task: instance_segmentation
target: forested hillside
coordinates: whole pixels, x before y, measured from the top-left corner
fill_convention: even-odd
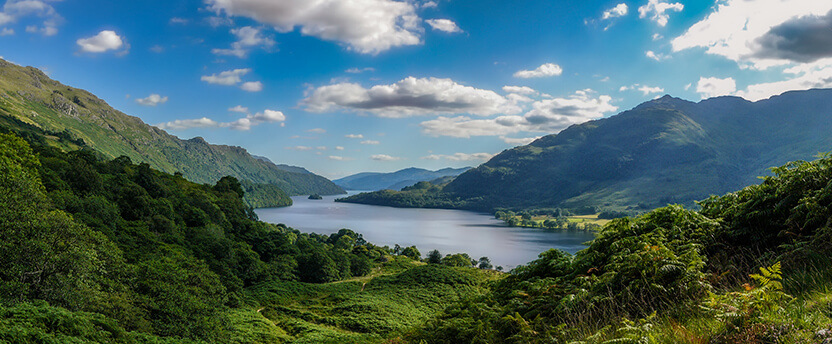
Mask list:
[[[419,253],[408,257],[364,241],[361,235],[345,229],[331,235],[304,234],[287,227],[259,222],[251,208],[242,203],[243,187],[234,177],[224,177],[213,185],[191,183],[182,177],[153,170],[147,163],[134,164],[127,156],[105,161],[88,149],[65,152],[48,144],[46,138],[30,137],[30,144],[12,134],[0,134],[0,279],[0,342],[25,343],[62,342],[95,343],[235,343],[305,341],[377,342],[409,328],[441,310],[444,305],[481,289],[480,285],[491,279],[487,274],[447,267],[418,265]],[[369,275],[379,276],[330,286],[312,285]],[[52,143],[69,144],[59,137]]]
[[[352,190],[371,191],[388,189],[393,190],[400,190],[405,187],[410,186],[422,181],[429,181],[446,177],[455,177],[471,168],[446,168],[434,171],[418,168],[409,168],[389,173],[364,172],[334,180],[334,183],[346,189]]]
[[[18,66],[0,59],[0,121],[8,128],[18,131],[26,130],[27,125],[50,132],[58,133],[94,149],[110,159],[125,155],[137,163],[143,162],[158,170],[168,173],[180,173],[189,180],[200,183],[213,183],[227,175],[256,183],[276,185],[290,195],[313,194],[336,194],[345,193],[342,189],[325,178],[307,172],[302,172],[300,168],[289,166],[280,167],[252,156],[243,147],[212,145],[198,137],[187,140],[181,140],[158,128],[147,125],[138,118],[129,116],[114,109],[105,102],[89,92],[66,86],[50,78],[38,69]]]

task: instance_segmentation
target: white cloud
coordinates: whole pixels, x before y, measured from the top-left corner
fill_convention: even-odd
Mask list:
[[[390,156],[391,155],[382,154],[379,154],[375,155],[371,155],[370,159],[378,161],[394,161],[403,160],[403,158]]]
[[[134,101],[139,104],[145,106],[149,106],[154,107],[160,104],[166,103],[168,100],[168,96],[161,96],[158,94],[152,94],[145,98],[139,98]]]
[[[442,31],[448,33],[459,33],[463,32],[457,25],[456,23],[448,19],[429,19],[425,21],[435,30]]]
[[[160,53],[164,52],[164,47],[163,47],[160,45],[153,45],[149,50],[155,53]]]
[[[303,146],[295,146],[293,147],[286,147],[284,148],[288,150],[307,151],[314,150],[314,148],[313,147]]]
[[[612,98],[607,95],[593,96],[593,90],[581,90],[567,98],[558,98],[546,99],[534,102],[531,109],[522,116],[516,115],[500,116],[490,119],[473,119],[463,116],[452,118],[442,116],[436,119],[427,121],[421,123],[424,133],[433,136],[446,136],[462,138],[468,138],[472,136],[503,136],[520,132],[558,132],[573,124],[582,123],[592,119],[600,118],[606,113],[619,109],[611,104]]]
[[[248,113],[249,109],[240,105],[238,105],[234,107],[228,109],[228,111],[242,113]]]
[[[534,70],[522,70],[517,72],[512,76],[519,78],[535,78],[557,76],[561,75],[563,71],[559,65],[551,63],[547,63],[540,66]]]
[[[237,41],[231,44],[231,49],[212,49],[212,53],[218,55],[229,55],[241,58],[246,57],[250,50],[255,47],[262,46],[265,50],[275,45],[275,41],[271,38],[263,35],[261,29],[247,26],[230,30],[237,37]]]
[[[241,82],[241,77],[252,71],[248,68],[243,69],[237,69],[226,71],[219,73],[219,75],[215,74],[208,76],[202,76],[201,80],[211,84],[225,85],[228,86],[235,85]]]
[[[785,80],[773,82],[756,84],[750,85],[744,90],[736,92],[737,95],[752,101],[763,99],[792,90],[805,90],[815,88],[832,88],[832,58],[828,59],[820,60],[815,63],[799,65],[800,66],[787,69],[784,73],[797,75]]]
[[[628,7],[626,3],[620,3],[614,7],[604,12],[601,19],[604,20],[620,17],[625,16],[628,12]]]
[[[319,87],[301,102],[309,112],[326,112],[340,110],[369,113],[382,117],[398,118],[421,115],[436,114],[471,114],[484,116],[504,113],[513,114],[523,110],[505,98],[492,91],[461,85],[450,79],[408,77],[396,83],[387,85],[377,85],[367,89],[355,83],[342,83]]]
[[[171,24],[179,24],[183,25],[188,24],[189,20],[187,19],[176,17],[174,17],[169,20],[170,25]]]
[[[361,134],[349,134],[344,136],[347,138],[357,139],[361,139],[365,137]]]
[[[327,132],[325,129],[321,128],[315,128],[311,129],[305,131],[311,133],[323,134]]]
[[[442,160],[442,159],[450,161],[485,161],[490,159],[496,154],[486,153],[474,153],[470,154],[464,153],[456,153],[452,155],[433,154],[420,158],[426,160]]]
[[[0,30],[0,36],[5,36],[12,35],[14,34],[14,30],[9,28],[2,28],[2,30]]]
[[[219,126],[219,123],[210,119],[206,117],[203,117],[199,119],[177,120],[172,121],[155,125],[157,127],[164,130],[185,130],[193,128],[200,128],[215,127]]]
[[[437,8],[438,6],[438,4],[436,2],[432,1],[427,1],[420,6],[423,8]]]
[[[504,142],[508,144],[521,145],[526,145],[540,138],[542,136],[523,138],[511,138],[503,136],[499,138],[504,141]]]
[[[631,90],[636,90],[642,92],[644,96],[651,94],[664,92],[664,89],[660,87],[652,87],[645,85],[637,84],[629,86],[621,86],[619,89],[620,92]]]
[[[652,36],[652,40],[656,41],[661,39],[665,37],[664,36],[658,33],[654,33]]]
[[[831,39],[828,31],[832,28],[832,1],[780,0],[761,0],[757,1],[727,0],[718,4],[712,13],[686,30],[684,34],[672,40],[673,51],[680,51],[692,48],[705,48],[708,54],[721,56],[736,62],[744,68],[764,69],[793,62],[811,62],[826,57],[832,57]]]
[[[648,3],[638,8],[640,18],[644,18],[648,17],[659,25],[663,27],[667,25],[670,15],[665,12],[670,11],[681,12],[685,6],[681,3],[667,3],[660,0],[649,0]]]
[[[162,129],[166,129],[183,130],[193,128],[199,128],[214,127],[229,128],[233,130],[247,131],[253,127],[265,123],[284,122],[286,118],[283,112],[267,109],[262,112],[257,113],[253,115],[249,115],[231,122],[217,122],[205,117],[194,120],[177,120],[156,125],[158,127]]]
[[[240,88],[245,91],[252,92],[259,92],[263,90],[263,85],[260,81],[257,81],[253,82],[246,82],[241,85]]]
[[[664,54],[658,53],[649,50],[645,52],[645,56],[656,61],[661,61],[670,58],[670,56]]]
[[[328,156],[328,159],[338,161],[347,161],[354,160],[353,158],[338,156]]]
[[[343,146],[335,146],[335,150],[342,151],[345,149]]]
[[[270,25],[280,32],[290,32],[299,26],[301,34],[316,37],[329,41],[336,41],[346,45],[348,49],[367,54],[376,54],[390,49],[394,47],[420,44],[423,29],[420,25],[421,20],[415,12],[416,7],[410,2],[387,0],[355,0],[351,1],[333,0],[308,1],[304,0],[276,1],[270,0],[207,0],[210,9],[219,14],[223,12],[229,16],[240,16],[253,19],[260,23]]]
[[[346,73],[357,74],[359,74],[365,72],[373,72],[376,70],[375,69],[371,67],[367,67],[365,68],[352,68],[345,70]]]
[[[537,95],[537,91],[529,87],[525,86],[503,86],[502,89],[504,92],[511,93],[527,95]]]
[[[40,33],[46,36],[52,36],[58,33],[57,26],[64,21],[63,19],[48,2],[52,2],[56,0],[7,0],[0,11],[0,25],[4,25],[13,23],[22,18],[34,16],[43,19],[42,27],[33,26],[31,31],[28,26],[25,32]],[[4,29],[3,32],[8,32]]]
[[[119,50],[124,44],[123,38],[113,31],[109,30],[100,31],[97,35],[91,37],[78,39],[76,43],[80,46],[82,51],[93,53],[102,53],[111,50]]]
[[[361,144],[370,145],[376,145],[380,144],[380,142],[375,140],[365,140],[360,142]]]
[[[696,87],[696,92],[700,94],[703,99],[732,94],[736,91],[736,83],[734,79],[730,77],[722,79],[713,77],[706,78],[701,76]]]

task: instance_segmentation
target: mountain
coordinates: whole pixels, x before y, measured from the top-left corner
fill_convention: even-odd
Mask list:
[[[456,176],[470,169],[469,167],[455,169],[451,168],[446,168],[434,171],[418,168],[408,168],[390,173],[363,172],[332,181],[345,189],[371,191],[387,189],[398,190],[421,181],[428,181],[443,177]]]
[[[158,128],[146,124],[136,117],[129,116],[112,108],[104,101],[86,91],[66,86],[52,79],[36,68],[19,66],[0,59],[0,125],[19,132],[27,132],[35,128],[69,138],[78,145],[66,148],[71,149],[86,145],[108,158],[126,156],[136,163],[145,162],[155,169],[169,173],[180,173],[189,180],[200,183],[214,183],[222,177],[228,175],[255,183],[276,185],[290,195],[313,194],[339,194],[345,191],[325,178],[310,173],[304,169],[285,165],[281,167],[265,159],[254,157],[241,147],[210,144],[200,137],[182,140]]]
[[[757,176],[770,174],[768,168],[794,160],[810,160],[819,153],[832,150],[832,88],[789,92],[764,100],[752,102],[736,97],[717,97],[696,103],[668,96],[648,102],[614,116],[571,126],[560,133],[543,137],[529,144],[504,151],[480,166],[460,175],[443,189],[445,193],[464,199],[476,199],[474,208],[517,207],[578,207],[582,206],[619,207],[642,205],[653,207],[675,202],[688,203],[758,182]]]

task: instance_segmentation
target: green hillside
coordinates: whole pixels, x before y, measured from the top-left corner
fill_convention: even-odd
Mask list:
[[[0,124],[19,132],[27,130],[22,123],[54,133],[61,133],[96,150],[108,158],[126,156],[137,162],[145,162],[155,169],[168,173],[180,173],[189,180],[200,183],[213,183],[227,175],[257,183],[276,185],[290,195],[313,194],[339,194],[345,191],[325,178],[316,175],[293,170],[287,171],[270,162],[253,157],[243,147],[212,145],[199,137],[186,140],[181,140],[158,128],[147,125],[138,118],[126,115],[112,108],[104,101],[86,91],[66,86],[50,78],[36,68],[18,66],[0,59]]]

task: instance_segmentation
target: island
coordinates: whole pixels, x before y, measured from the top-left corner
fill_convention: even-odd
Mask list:
[[[313,195],[309,195],[308,199],[313,200],[321,200],[324,198],[321,195],[317,194],[311,194]]]

